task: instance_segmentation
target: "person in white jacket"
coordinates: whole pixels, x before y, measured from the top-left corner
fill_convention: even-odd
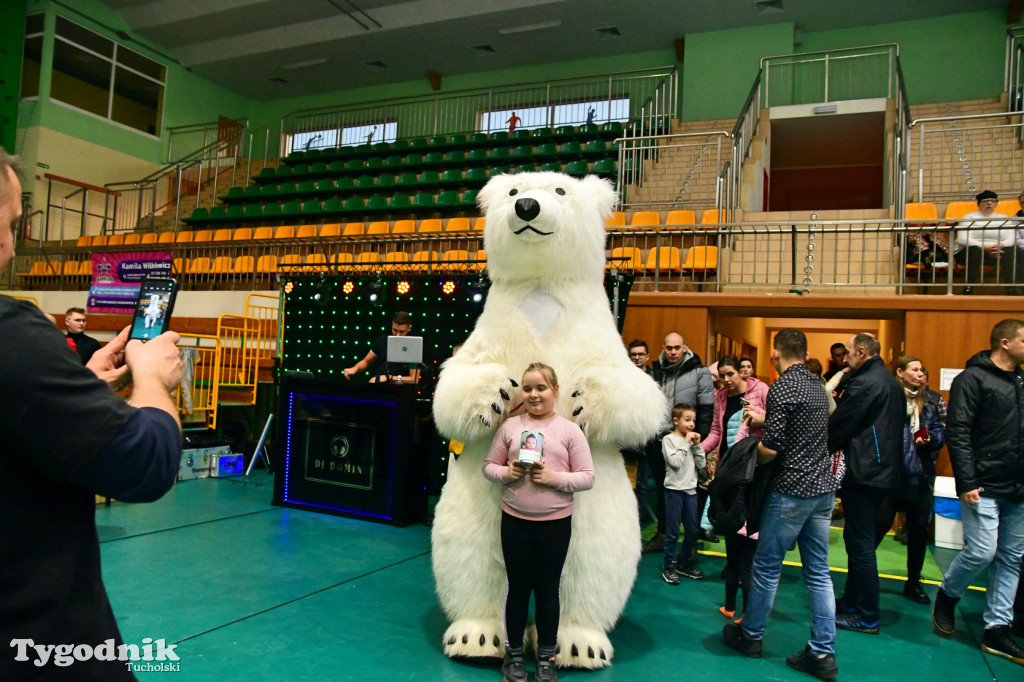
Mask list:
[[[1015,247],[1016,225],[1008,216],[995,212],[999,196],[991,190],[984,190],[976,196],[979,210],[966,214],[955,228],[954,260],[966,268],[966,281],[968,286],[961,293],[968,296],[973,293],[973,285],[983,283],[985,265],[994,268],[994,273],[989,280],[1012,284],[1016,275],[1016,251]]]

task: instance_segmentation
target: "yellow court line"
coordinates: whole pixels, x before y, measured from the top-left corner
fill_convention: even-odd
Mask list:
[[[879,574],[880,578],[902,581],[907,581],[907,577],[884,574]],[[720,552],[701,550],[697,553],[705,555],[726,558],[725,554]],[[802,562],[783,561],[784,565],[802,568]],[[848,569],[844,568],[829,566],[830,571],[844,573],[848,573]],[[920,582],[931,585],[940,585],[941,582],[927,579],[922,579]],[[986,588],[971,585],[968,589],[977,591],[986,592]]]

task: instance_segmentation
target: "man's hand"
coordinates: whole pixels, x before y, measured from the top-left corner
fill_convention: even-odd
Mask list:
[[[125,347],[125,361],[137,386],[144,381],[155,381],[169,393],[181,383],[182,375],[182,368],[179,351],[176,345],[180,338],[177,332],[166,332],[145,343],[138,340],[131,340]],[[121,333],[127,335],[126,331]]]
[[[759,413],[750,405],[745,405],[743,413],[743,419],[747,421],[749,427],[754,427],[763,426],[765,422],[765,417],[764,413]]]
[[[517,460],[509,463],[507,474],[510,482],[521,479],[527,473],[527,467],[523,463]]]
[[[125,362],[125,348],[129,333],[129,327],[125,327],[115,338],[93,354],[86,367],[92,371],[114,391],[120,390],[129,381],[129,369]]]
[[[539,462],[535,463],[530,471],[530,479],[535,483],[547,486],[553,486],[554,482],[554,479],[552,471]]]
[[[348,367],[343,370],[344,378],[347,380],[351,380],[352,376],[356,374],[358,370],[354,367]]]
[[[983,247],[987,255],[991,257],[996,258],[1000,255],[1001,247],[999,244],[990,244]]]
[[[980,500],[980,488],[970,491],[964,493],[959,496],[961,500],[971,506],[975,506]]]

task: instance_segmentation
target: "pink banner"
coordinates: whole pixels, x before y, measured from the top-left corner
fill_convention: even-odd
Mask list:
[[[167,252],[137,252],[92,253],[93,280],[90,289],[87,305],[89,312],[133,314],[141,282],[147,277],[158,277],[165,278],[171,276],[171,254]]]

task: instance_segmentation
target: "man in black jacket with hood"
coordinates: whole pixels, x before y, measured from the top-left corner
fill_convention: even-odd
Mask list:
[[[1024,665],[1024,651],[1012,638],[1013,603],[1019,580],[1024,543],[1024,374],[1020,367],[1024,360],[1024,320],[1006,319],[996,324],[990,335],[990,351],[979,352],[967,362],[965,370],[953,380],[947,424],[947,441],[963,518],[964,549],[953,561],[936,595],[933,622],[937,634],[948,637],[955,633],[955,605],[973,580],[986,566],[990,566],[981,650]]]
[[[848,558],[848,573],[844,594],[837,599],[836,626],[842,629],[878,634],[880,625],[879,588],[876,555],[876,524],[891,526],[894,514],[882,519],[877,518],[878,506],[901,487],[904,424],[906,417],[906,400],[903,389],[880,357],[881,343],[871,334],[859,333],[847,341],[849,371],[845,391],[828,423],[828,449],[830,453],[843,451],[847,468],[841,491],[844,513],[844,540]]]

